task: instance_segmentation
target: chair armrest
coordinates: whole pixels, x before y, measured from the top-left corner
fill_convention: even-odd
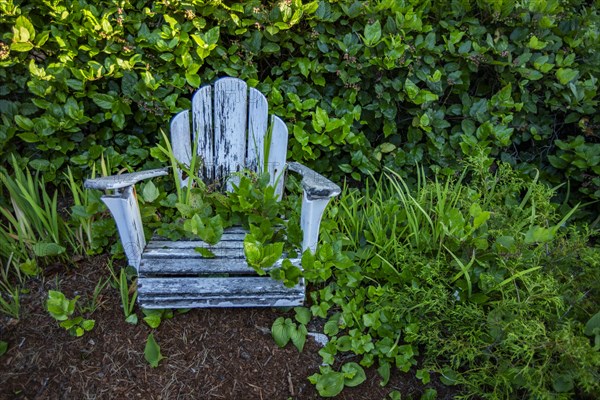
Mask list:
[[[340,194],[341,190],[339,186],[311,169],[297,162],[289,162],[287,165],[289,170],[299,173],[302,177],[302,186],[309,200],[324,199],[334,197]]]
[[[122,174],[85,180],[84,187],[88,189],[111,190],[115,190],[134,185],[138,182],[147,179],[155,177],[168,175],[169,167],[165,168]]]

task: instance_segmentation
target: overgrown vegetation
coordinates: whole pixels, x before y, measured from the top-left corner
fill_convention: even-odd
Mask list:
[[[600,355],[585,329],[599,309],[600,287],[597,278],[600,256],[600,249],[588,245],[592,232],[584,227],[567,227],[566,221],[570,213],[562,219],[551,199],[554,191],[545,185],[524,180],[506,164],[499,164],[496,174],[489,173],[484,159],[476,160],[452,178],[429,180],[417,169],[418,183],[412,188],[396,173],[389,171],[378,181],[370,181],[365,191],[346,188],[340,200],[331,211],[328,244],[319,249],[313,263],[303,265],[312,281],[323,286],[312,294],[314,316],[326,318],[325,331],[332,339],[321,352],[325,364],[333,365],[339,353],[351,352],[359,356],[363,366],[376,365],[384,383],[395,368],[405,371],[417,368],[423,377],[434,371],[445,384],[463,386],[465,398],[567,398],[575,393],[597,393],[600,374]],[[336,252],[348,259],[343,263],[327,262]],[[323,367],[320,379],[331,380],[331,367]]]
[[[340,199],[332,203],[322,224],[322,241],[316,254],[302,254],[303,276],[313,287],[310,311],[298,307],[295,317],[276,320],[272,331],[278,346],[291,342],[302,350],[310,317],[326,319],[324,329],[331,341],[320,351],[325,365],[310,378],[322,396],[332,396],[365,380],[363,367],[376,366],[384,385],[395,370],[412,371],[425,386],[435,374],[447,385],[459,385],[465,398],[576,398],[600,392],[600,304],[598,236],[600,188],[600,115],[598,111],[599,33],[597,4],[580,0],[335,1],[246,1],[234,4],[218,1],[10,1],[0,3],[0,312],[17,320],[29,277],[41,276],[51,263],[73,264],[73,260],[107,250],[120,256],[113,220],[106,217],[98,192],[81,189],[82,178],[173,164],[167,143],[160,134],[174,113],[190,107],[190,92],[222,75],[238,76],[267,95],[271,112],[285,120],[291,133],[288,158],[304,163],[336,181],[349,182]],[[177,179],[148,182],[137,188],[145,226],[175,238],[196,233],[208,242],[217,242],[224,226],[240,223],[251,228],[245,254],[259,272],[284,251],[283,241],[297,242],[302,232],[290,231],[276,230],[283,209],[259,177],[241,177],[237,190],[228,196],[212,191],[198,177],[192,190],[181,189]],[[125,320],[137,324],[134,277],[130,270],[111,270],[112,280],[100,281],[89,305],[80,307],[81,315],[93,314],[99,292],[109,283],[120,293]],[[68,331],[79,336],[93,327],[93,321],[75,315],[75,301],[53,291],[46,306]],[[155,368],[164,357],[152,333],[148,338],[144,357]],[[291,285],[299,279],[297,268],[288,264],[269,273]],[[174,311],[143,311],[144,321],[154,330]],[[353,361],[340,364],[340,355],[350,353]],[[429,388],[422,398],[435,398],[435,391]],[[0,355],[11,345],[0,341]]]

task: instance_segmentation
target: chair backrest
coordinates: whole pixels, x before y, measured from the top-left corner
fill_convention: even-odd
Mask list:
[[[171,121],[171,142],[174,154],[181,164],[190,166],[193,144],[197,143],[197,153],[203,164],[201,171],[205,180],[223,182],[227,181],[227,190],[231,190],[230,174],[245,169],[257,172],[269,172],[271,179],[271,185],[275,186],[277,194],[281,195],[283,188],[283,174],[285,167],[288,137],[288,131],[284,122],[276,116],[271,116],[271,129],[268,129],[268,104],[264,95],[254,88],[248,88],[246,83],[240,79],[227,77],[219,79],[212,85],[206,85],[197,90],[192,99],[192,110],[185,110],[177,114]],[[183,186],[188,185],[188,178],[182,177],[180,172],[180,179]]]

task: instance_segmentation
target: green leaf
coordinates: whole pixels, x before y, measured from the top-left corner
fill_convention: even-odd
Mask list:
[[[32,41],[35,37],[35,31],[34,27],[30,21],[25,16],[21,15],[22,16],[17,17],[15,21],[15,25],[13,28],[13,40],[17,42],[25,42]]]
[[[133,313],[132,312],[125,320],[126,322],[132,325],[137,325],[138,323],[138,318],[137,314]]]
[[[5,341],[0,341],[0,356],[4,355],[7,351],[8,347],[8,343]]]
[[[195,247],[194,250],[200,254],[205,258],[215,258],[216,256],[212,251],[206,248],[202,247]]]
[[[32,246],[34,253],[37,257],[48,257],[60,255],[66,251],[66,248],[56,243],[37,242]]]
[[[574,388],[574,384],[573,379],[570,375],[565,374],[561,374],[556,377],[553,381],[553,387],[556,392],[560,393],[564,393],[569,392]]]
[[[155,340],[151,332],[148,337],[144,352],[145,359],[149,363],[152,368],[158,367],[160,361],[164,358],[160,351],[160,347]]]
[[[600,334],[600,312],[598,312],[590,318],[590,319],[586,324],[584,330],[584,334],[588,336],[592,336],[598,334]]]
[[[556,72],[556,76],[559,80],[561,84],[565,85],[577,77],[580,71],[569,68],[559,68]]]
[[[114,102],[115,100],[113,96],[106,94],[96,93],[92,93],[90,96],[95,104],[99,106],[101,108],[107,110],[111,110]]]
[[[95,324],[95,320],[85,320],[81,323],[81,327],[86,331],[90,331],[94,328]]]
[[[148,181],[144,187],[142,191],[142,195],[145,202],[150,203],[157,199],[159,196],[159,191],[153,183],[152,181]]]
[[[12,43],[10,47],[11,51],[22,52],[27,52],[34,48],[34,45],[28,42],[18,42],[16,43]]]
[[[344,385],[350,387],[354,387],[359,385],[366,380],[366,375],[363,368],[359,364],[355,362],[351,362],[343,365],[342,367],[342,371],[344,374]]]
[[[320,396],[325,397],[335,397],[343,390],[345,378],[344,377],[344,373],[333,371],[328,371],[321,375],[318,375],[318,379],[316,384],[316,388],[318,391]]]
[[[420,89],[418,88],[416,84],[413,83],[410,79],[406,78],[404,85],[404,90],[411,100],[416,98],[416,97],[419,93]]]
[[[30,131],[34,129],[34,124],[31,119],[28,118],[20,115],[16,115],[14,118],[16,123],[21,129]]]
[[[539,50],[545,48],[547,44],[546,42],[539,40],[536,36],[532,36],[529,41],[528,46],[533,49]]]
[[[282,317],[278,317],[274,322],[271,329],[272,335],[275,342],[279,347],[285,347],[291,338],[290,334],[285,323],[285,319]]]
[[[379,19],[372,24],[366,24],[364,32],[365,44],[368,46],[372,46],[376,44],[381,37],[382,32],[381,31],[381,24]]]
[[[148,325],[149,326],[154,329],[159,327],[161,323],[162,319],[160,315],[156,314],[152,314],[144,317],[143,319]]]
[[[553,240],[555,235],[553,229],[541,227],[536,225],[536,226],[531,227],[528,231],[525,236],[525,243],[529,244],[536,243],[542,243],[549,242]]]
[[[305,325],[301,324],[297,328],[293,327],[295,329],[290,329],[288,325],[291,340],[294,345],[298,350],[300,352],[302,352],[304,346],[306,341],[307,333],[308,335],[307,329]]]
[[[295,307],[294,309],[296,313],[295,318],[298,322],[305,325],[309,323],[311,319],[312,315],[312,314],[308,308],[304,307]]]
[[[382,379],[380,386],[384,387],[385,386],[386,386],[389,381],[391,372],[391,367],[389,362],[382,361],[378,369],[377,370]]]

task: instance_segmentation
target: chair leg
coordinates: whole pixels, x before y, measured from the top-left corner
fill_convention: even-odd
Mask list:
[[[121,241],[130,266],[138,268],[141,260],[141,256],[146,244],[142,225],[141,218],[134,187],[132,186],[126,188],[119,194],[102,196],[102,200],[107,206],[115,220]]]
[[[309,200],[305,192],[303,196],[301,215],[301,226],[303,233],[302,251],[304,251],[308,248],[314,253],[316,250],[318,240],[320,223],[322,218],[323,213],[330,199],[329,198],[323,199],[319,199]]]

